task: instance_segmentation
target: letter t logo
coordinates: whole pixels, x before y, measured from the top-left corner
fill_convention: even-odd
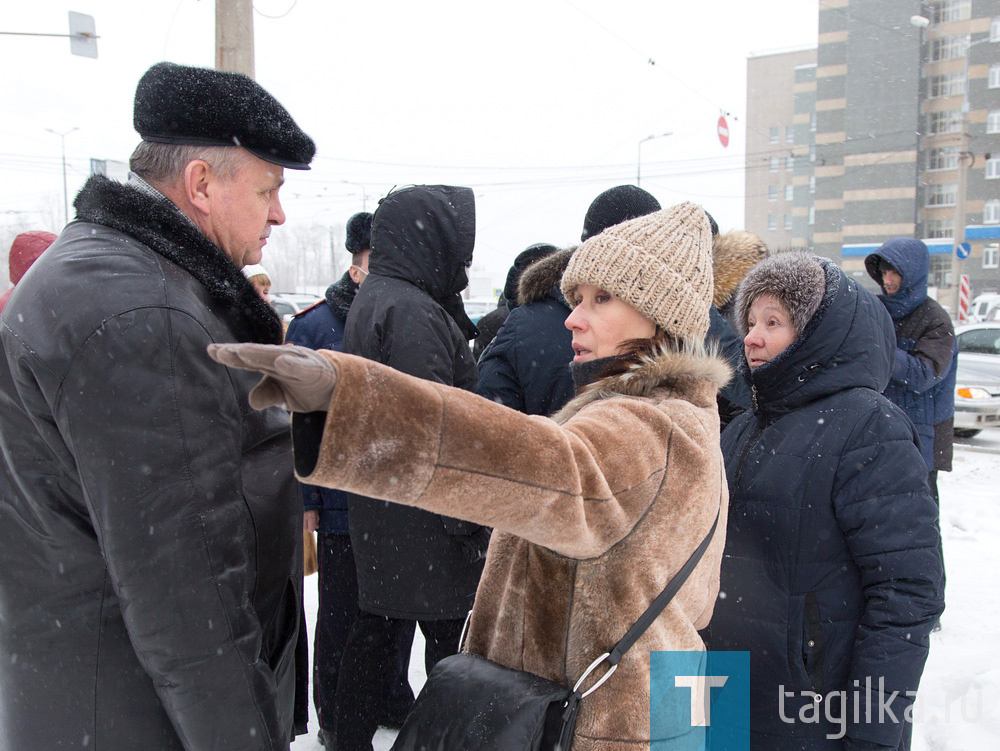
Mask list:
[[[727,682],[728,676],[676,675],[675,680],[675,687],[691,689],[691,727],[705,727],[711,725],[711,713],[710,688],[722,688]]]

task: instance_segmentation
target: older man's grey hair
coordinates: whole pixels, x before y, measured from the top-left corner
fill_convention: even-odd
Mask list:
[[[208,163],[215,174],[223,180],[232,179],[247,162],[250,154],[237,146],[200,146],[181,144],[171,144],[143,141],[137,146],[129,161],[130,170],[147,182],[154,184],[169,184],[182,174],[189,163],[199,159]]]

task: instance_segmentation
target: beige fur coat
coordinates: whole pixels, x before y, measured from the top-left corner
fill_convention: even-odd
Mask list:
[[[474,608],[466,648],[499,663],[572,686],[593,660],[615,645],[688,558],[710,528],[721,505],[721,523],[701,563],[668,607],[630,650],[610,679],[582,702],[573,751],[635,751],[649,745],[649,651],[705,649],[697,631],[708,624],[718,592],[728,496],[723,476],[715,392],[730,376],[725,362],[703,353],[661,354],[622,374],[592,383],[552,419],[522,414],[464,391],[407,376],[387,367],[339,353],[326,352],[339,373],[315,470],[300,480],[414,506],[495,528]]]

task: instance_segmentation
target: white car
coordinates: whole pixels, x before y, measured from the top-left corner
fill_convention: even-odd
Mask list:
[[[960,324],[955,329],[959,352],[957,367],[954,424],[955,437],[973,437],[985,428],[1000,428],[1000,323],[987,323]]]
[[[285,324],[289,323],[296,314],[310,307],[322,299],[320,296],[300,293],[275,293],[271,295],[271,304],[275,309],[279,316]]]

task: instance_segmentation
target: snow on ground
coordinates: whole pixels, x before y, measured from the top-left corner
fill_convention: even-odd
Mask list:
[[[970,439],[957,440],[953,472],[938,475],[942,508],[941,521],[947,577],[947,608],[942,619],[942,629],[932,635],[931,651],[918,695],[912,751],[965,751],[1000,747],[1000,430],[992,430]],[[410,671],[410,682],[417,692],[425,680],[422,653],[424,640],[417,629]],[[310,733],[293,742],[291,751],[323,751],[317,740],[318,724],[314,708],[310,708]],[[314,631],[317,602],[315,575],[306,579],[306,609],[310,634]],[[389,751],[395,733],[380,728],[374,740],[374,751]]]

